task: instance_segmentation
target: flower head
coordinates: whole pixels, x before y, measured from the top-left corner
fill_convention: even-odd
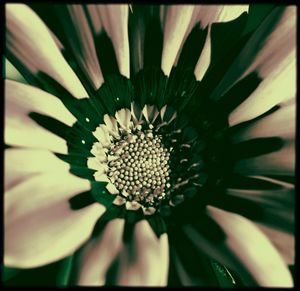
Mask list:
[[[5,86],[5,238],[5,265],[18,269],[35,268],[56,262],[60,267],[58,285],[137,285],[142,286],[223,285],[293,286],[292,277],[286,265],[293,264],[294,191],[295,87],[295,6],[236,6],[194,5],[163,6],[133,5],[93,5],[6,4],[6,64],[18,77],[8,70]]]

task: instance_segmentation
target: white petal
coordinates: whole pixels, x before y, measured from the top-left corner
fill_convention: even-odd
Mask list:
[[[101,32],[102,26],[100,15],[100,13],[98,11],[99,5],[91,4],[90,4],[86,5],[86,6],[90,16],[91,22],[92,25],[94,30],[96,33],[97,34]]]
[[[27,82],[17,69],[11,64],[7,58],[4,58],[5,62],[4,64],[5,72],[5,78],[8,79],[16,81],[22,83],[27,84]]]
[[[241,78],[256,69],[264,80],[250,97],[234,110],[230,116],[229,121],[231,125],[251,119],[265,112],[273,106],[279,103],[289,99],[296,95],[296,53],[295,49],[296,37],[296,8],[291,6],[287,8],[274,30],[267,39],[264,45],[252,63]],[[247,57],[247,45],[245,51],[241,53],[236,62],[243,62],[243,56]],[[257,34],[262,33],[259,29]],[[249,42],[251,46],[251,40]]]
[[[87,160],[87,165],[89,169],[97,170],[100,173],[98,174],[102,174],[105,173],[108,169],[108,167],[106,163],[102,163],[98,158],[99,157],[89,157]]]
[[[164,29],[164,35],[162,57],[162,65],[161,65],[163,72],[167,75],[169,75],[179,50],[184,38],[186,32],[189,26],[194,9],[194,6],[190,5],[177,5],[168,7],[166,13],[166,17]]]
[[[145,105],[142,111],[143,114],[145,118],[148,123],[153,123],[155,121],[159,114],[159,112],[155,106],[153,105],[147,105],[149,104]]]
[[[120,206],[126,203],[126,199],[123,197],[118,195],[114,200],[113,203],[115,205]]]
[[[45,174],[33,177],[21,184],[11,189],[5,196],[5,246],[4,250],[5,258],[5,264],[11,267],[26,268],[31,268],[40,266],[51,263],[71,254],[81,246],[90,236],[96,221],[102,214],[105,208],[97,203],[83,209],[74,211],[70,209],[68,199],[74,195],[89,189],[89,182],[83,179],[80,179],[68,173],[53,174]]]
[[[239,215],[230,213],[210,206],[209,205],[208,210],[210,215],[221,227],[226,234],[227,238],[224,244],[219,243],[217,244],[207,240],[194,231],[189,227],[185,227],[186,232],[201,250],[208,252],[213,257],[232,269],[242,276],[243,281],[250,286],[254,284],[253,279],[259,286],[268,287],[293,287],[293,280],[287,267],[282,259],[276,250],[266,237],[253,223]]]
[[[93,134],[98,140],[102,145],[102,146],[106,148],[110,146],[111,144],[110,136],[106,126],[102,124],[101,125],[97,127]]]
[[[102,182],[109,182],[109,180],[106,174],[101,173],[97,172],[95,172],[94,175],[95,181]]]
[[[296,96],[296,59],[294,55],[291,55],[286,58],[284,62],[278,66],[276,70],[275,70],[263,80],[256,90],[242,103],[230,114],[229,118],[229,122],[231,126],[249,120],[258,116],[264,113],[270,109],[274,106],[280,103],[291,99]]]
[[[199,21],[202,27],[205,27],[216,21],[216,20],[218,16],[221,12],[223,8],[223,6],[221,5],[202,5],[198,8],[196,16],[194,20],[195,23]]]
[[[5,191],[13,187],[22,182],[27,178],[41,173],[62,172],[60,171],[66,172],[69,167],[68,163],[63,162],[52,153],[47,151],[40,150],[22,149],[15,149],[11,148],[6,150],[5,151],[5,160],[4,164],[5,174]]]
[[[295,217],[295,191],[294,186],[284,182],[278,182],[274,184],[280,185],[284,188],[274,190],[255,190],[233,189],[228,188],[226,194],[227,197],[232,198],[239,198],[243,201],[252,203],[252,207],[256,205],[259,215],[257,216],[253,212],[256,221],[268,227],[270,227],[293,234],[294,233]],[[257,179],[275,182],[273,179],[268,178],[264,178],[257,176]],[[248,210],[244,208],[245,212]],[[243,209],[239,209],[242,211]]]
[[[274,286],[278,287],[282,286],[290,287],[293,285],[291,276],[283,261],[264,235],[249,221],[241,216],[224,211],[213,207],[209,207],[209,211],[211,215],[228,235],[227,244],[237,257],[242,261],[258,282],[263,286]]]
[[[63,105],[59,99],[41,90],[34,87],[6,79],[5,86],[5,141],[7,144],[45,149],[63,153],[67,153],[67,149],[66,142],[61,138],[57,136],[35,123],[28,115],[31,112],[36,112],[51,116],[71,126],[76,120]]]
[[[196,65],[194,73],[197,80],[197,81],[201,81],[205,74],[210,64],[211,58],[211,30],[209,26],[207,37],[202,51],[199,59]]]
[[[266,41],[265,44],[256,57],[252,64],[248,69],[245,74],[245,75],[251,72],[255,69],[257,69],[262,77],[265,78],[273,72],[278,70],[277,68],[279,64],[287,62],[287,57],[291,55],[296,58],[296,16],[296,6],[288,6],[285,10],[281,18],[273,32],[270,35]]]
[[[156,208],[152,207],[145,207],[143,206],[142,208],[144,215],[152,215],[156,212]]]
[[[112,40],[118,63],[119,67],[120,73],[129,79],[130,73],[130,60],[129,51],[128,28],[128,5],[123,4],[121,5],[98,5],[98,12],[100,15],[103,26]]]
[[[255,122],[245,129],[238,133],[233,137],[234,142],[242,141],[253,138],[269,137],[276,136],[281,137],[287,139],[291,139],[295,138],[296,116],[296,112],[295,99],[292,99],[293,103],[284,105],[286,104],[281,105],[281,108],[269,115]]]
[[[251,175],[273,175],[271,174],[280,175],[295,175],[295,143],[292,141],[287,141],[281,150],[270,153],[262,155],[257,157],[245,159],[238,161],[235,165],[235,171],[239,173]]]
[[[258,223],[254,223],[269,239],[277,249],[280,253],[284,260],[286,264],[290,265],[294,265],[295,263],[295,239],[294,235],[278,230],[274,229]]]
[[[247,12],[248,14],[249,6],[250,5],[224,5],[220,11],[218,15],[215,20],[215,22],[228,22],[233,20],[239,17],[242,13]]]
[[[124,110],[124,108],[122,109],[117,111],[115,115],[116,119],[122,128],[128,131],[130,130],[130,126],[131,114],[130,110],[126,108]]]
[[[231,21],[235,19],[245,12],[248,12],[249,5],[223,5],[225,6],[217,5],[218,6],[212,5],[201,5],[196,17],[195,22],[200,21],[202,27],[206,27],[208,24],[208,32],[205,44],[202,51],[194,72],[197,80],[201,81],[208,68],[210,64],[211,58],[211,22],[226,22]]]
[[[83,69],[87,75],[90,79],[91,83],[95,89],[98,89],[104,81],[99,64],[92,33],[91,31],[83,9],[83,6],[79,5],[68,5],[67,7],[70,14],[70,17],[74,26],[74,30],[76,34],[68,39],[70,43],[72,48],[74,49],[74,53]],[[70,25],[69,23],[65,23],[64,22],[65,26]]]
[[[45,72],[59,82],[75,96],[79,98],[88,96],[80,81],[64,59],[48,29],[42,21],[31,8],[23,4],[8,4],[6,7],[7,46],[9,49],[31,72],[36,73],[39,71]]]
[[[133,211],[138,210],[141,206],[141,204],[135,201],[127,201],[126,204],[126,208],[127,210],[131,210]]]
[[[106,188],[109,192],[110,194],[114,195],[119,194],[119,190],[115,187],[115,185],[109,182],[106,186]]]
[[[105,284],[106,272],[121,249],[122,245],[122,239],[124,224],[124,219],[114,219],[108,223],[103,232],[99,237],[90,241],[83,249],[80,259],[79,279],[78,284],[82,286],[100,286]]]
[[[119,274],[117,282],[117,285],[134,286],[166,286],[168,276],[169,254],[168,239],[166,234],[164,234],[158,239],[152,230],[148,222],[144,220],[137,223],[135,227],[133,236],[134,236],[133,240],[127,247],[126,245],[120,255],[120,265]]]
[[[36,112],[48,115],[70,126],[71,126],[76,122],[76,118],[69,112],[63,104],[57,97],[50,94],[42,90],[35,87],[10,80],[5,80],[5,94],[6,100],[5,107],[7,115],[10,116],[18,114],[22,115],[27,114],[30,112]]]
[[[95,142],[92,147],[91,153],[96,157],[97,157],[100,162],[106,162],[107,160],[107,155],[106,157],[107,149],[105,148],[103,148],[102,144],[99,142]]]
[[[247,12],[248,12],[249,8],[249,5],[200,5],[195,11],[192,21],[193,25],[198,22],[202,25],[200,26],[205,27],[213,23],[214,22],[228,22],[233,20],[239,17],[242,13]]]
[[[107,114],[105,114],[104,117],[104,121],[106,126],[109,131],[109,133],[113,135],[114,137],[118,137],[120,136],[119,133],[118,126],[117,122],[115,118],[110,116]]]

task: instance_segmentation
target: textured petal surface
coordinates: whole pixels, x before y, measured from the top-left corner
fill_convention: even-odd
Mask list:
[[[9,80],[8,79],[5,83],[5,141],[7,144],[44,149],[65,153],[67,152],[66,142],[61,138],[41,127],[31,119],[28,115],[31,112],[36,112],[53,117],[71,126],[75,121],[75,119],[57,98],[41,90],[34,87]]]
[[[296,131],[296,112],[295,99],[291,99],[292,102],[285,104],[280,105],[281,107],[276,111],[255,122],[248,127],[232,137],[235,142],[250,139],[252,138],[269,137],[275,136],[287,139],[294,139]]]
[[[244,76],[253,71],[253,70],[257,70],[264,79],[254,93],[232,112],[229,118],[229,123],[232,125],[254,118],[268,110],[279,103],[290,99],[296,97],[296,52],[295,48],[296,36],[296,11],[295,7],[289,7],[285,12],[272,34],[268,38],[264,46],[256,57],[252,64],[244,74]]]
[[[37,73],[39,71],[46,73],[63,85],[75,96],[79,98],[88,96],[86,92],[79,80],[67,63],[60,52],[48,29],[38,16],[27,6],[23,4],[8,4],[6,7],[6,26],[7,28],[6,41],[8,49],[33,73]]]
[[[193,13],[194,7],[190,5],[178,5],[176,6],[171,6],[165,11],[165,15],[164,34],[163,47],[162,58],[162,62],[161,66],[163,71],[166,75],[169,75],[172,67],[173,66],[178,52],[183,41],[184,36],[187,30]]]
[[[59,173],[56,175],[43,174],[31,178],[11,189],[6,194],[5,199],[5,218],[4,262],[7,266],[22,268],[31,268],[41,266],[61,259],[71,254],[83,244],[90,236],[96,221],[104,211],[105,208],[99,204],[94,204],[81,210],[74,211],[70,209],[68,199],[78,193],[89,190],[89,185],[88,181],[78,178],[68,173]]]
[[[262,155],[257,157],[245,159],[238,161],[235,165],[235,172],[250,175],[273,175],[271,174],[280,175],[295,175],[295,142],[292,140],[287,140],[281,149],[277,151],[267,154]]]
[[[130,74],[130,65],[128,31],[128,14],[129,12],[128,5],[123,4],[121,5],[101,5],[97,6],[101,21],[102,25],[112,40],[118,63],[120,72],[123,75],[129,78]]]
[[[295,236],[288,233],[268,227],[264,225],[256,223],[256,225],[270,240],[280,253],[287,265],[294,265],[295,263]]]
[[[197,81],[201,81],[205,74],[210,64],[211,58],[211,31],[209,28],[208,33],[202,52],[198,61],[195,68],[194,73],[197,80]]]
[[[120,267],[117,281],[117,285],[130,286],[166,286],[168,274],[169,256],[168,239],[166,234],[164,234],[158,239],[152,230],[148,222],[144,220],[137,223],[134,230],[133,239],[129,244],[125,246],[120,255],[119,261]]]
[[[73,25],[75,35],[67,39],[70,41],[71,46],[74,50],[74,54],[77,58],[83,69],[89,78],[94,88],[98,89],[103,82],[103,78],[101,70],[99,64],[96,52],[92,33],[90,29],[88,21],[84,12],[83,6],[79,5],[68,5],[68,10],[72,23],[72,25],[68,21],[64,22],[64,27],[67,28],[68,26]]]
[[[273,32],[269,36],[264,45],[249,68],[245,73],[245,76],[254,69],[258,69],[262,77],[265,78],[269,75],[278,70],[278,66],[288,62],[290,57],[295,58],[296,50],[296,6],[288,6],[284,12],[281,18]]]
[[[196,18],[201,24],[204,27],[214,22],[226,22],[231,21],[238,17],[244,12],[248,12],[249,6],[250,5],[201,5],[198,10]]]
[[[6,58],[3,59],[5,59],[4,62],[5,78],[11,80],[17,81],[21,83],[27,84],[27,82],[17,69],[13,66],[11,62]]]
[[[224,209],[235,211],[249,217],[265,226],[271,227],[294,235],[295,227],[295,189],[294,185],[286,182],[284,182],[270,178],[259,176],[252,176],[258,181],[270,183],[277,188],[275,189],[264,190],[260,189],[234,189],[228,188],[225,196],[228,201],[227,203],[219,206],[220,208],[225,207]]]
[[[11,148],[6,150],[4,155],[5,159],[4,166],[5,173],[4,177],[5,185],[5,191],[19,184],[29,177],[35,176],[42,173],[65,172],[67,171],[69,167],[67,163],[64,162],[59,159],[52,153],[48,151],[32,149],[15,149]]]
[[[82,286],[101,286],[105,284],[106,280],[106,274],[111,264],[118,254],[122,247],[122,237],[124,225],[124,220],[120,219],[115,219],[107,223],[102,234],[97,238],[89,241],[84,247],[80,256],[80,264],[79,279],[78,284]]]
[[[211,216],[221,227],[227,236],[225,243],[214,243],[207,240],[190,227],[186,227],[186,232],[199,248],[200,250],[208,253],[216,259],[223,263],[237,272],[241,276],[244,283],[248,286],[253,286],[256,284],[266,287],[293,287],[293,281],[290,273],[287,267],[277,251],[267,238],[253,223],[239,215],[234,214],[212,207],[208,207]]]

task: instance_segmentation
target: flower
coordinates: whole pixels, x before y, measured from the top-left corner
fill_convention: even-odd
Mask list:
[[[8,75],[5,84],[5,235],[4,262],[7,267],[22,269],[36,268],[61,260],[63,284],[80,285],[114,285],[167,286],[228,284],[233,287],[238,281],[247,286],[293,286],[293,279],[286,265],[294,263],[293,229],[294,225],[295,79],[295,6],[211,6],[185,5],[169,6],[117,5],[91,5],[6,4],[6,57],[18,78]]]

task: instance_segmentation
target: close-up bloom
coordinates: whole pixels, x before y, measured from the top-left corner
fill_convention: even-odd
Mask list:
[[[5,4],[6,48],[4,54],[5,77],[4,128],[4,278],[7,285],[80,286],[143,286],[292,287],[294,263],[296,78],[296,7],[283,5],[212,5],[60,4]]]

